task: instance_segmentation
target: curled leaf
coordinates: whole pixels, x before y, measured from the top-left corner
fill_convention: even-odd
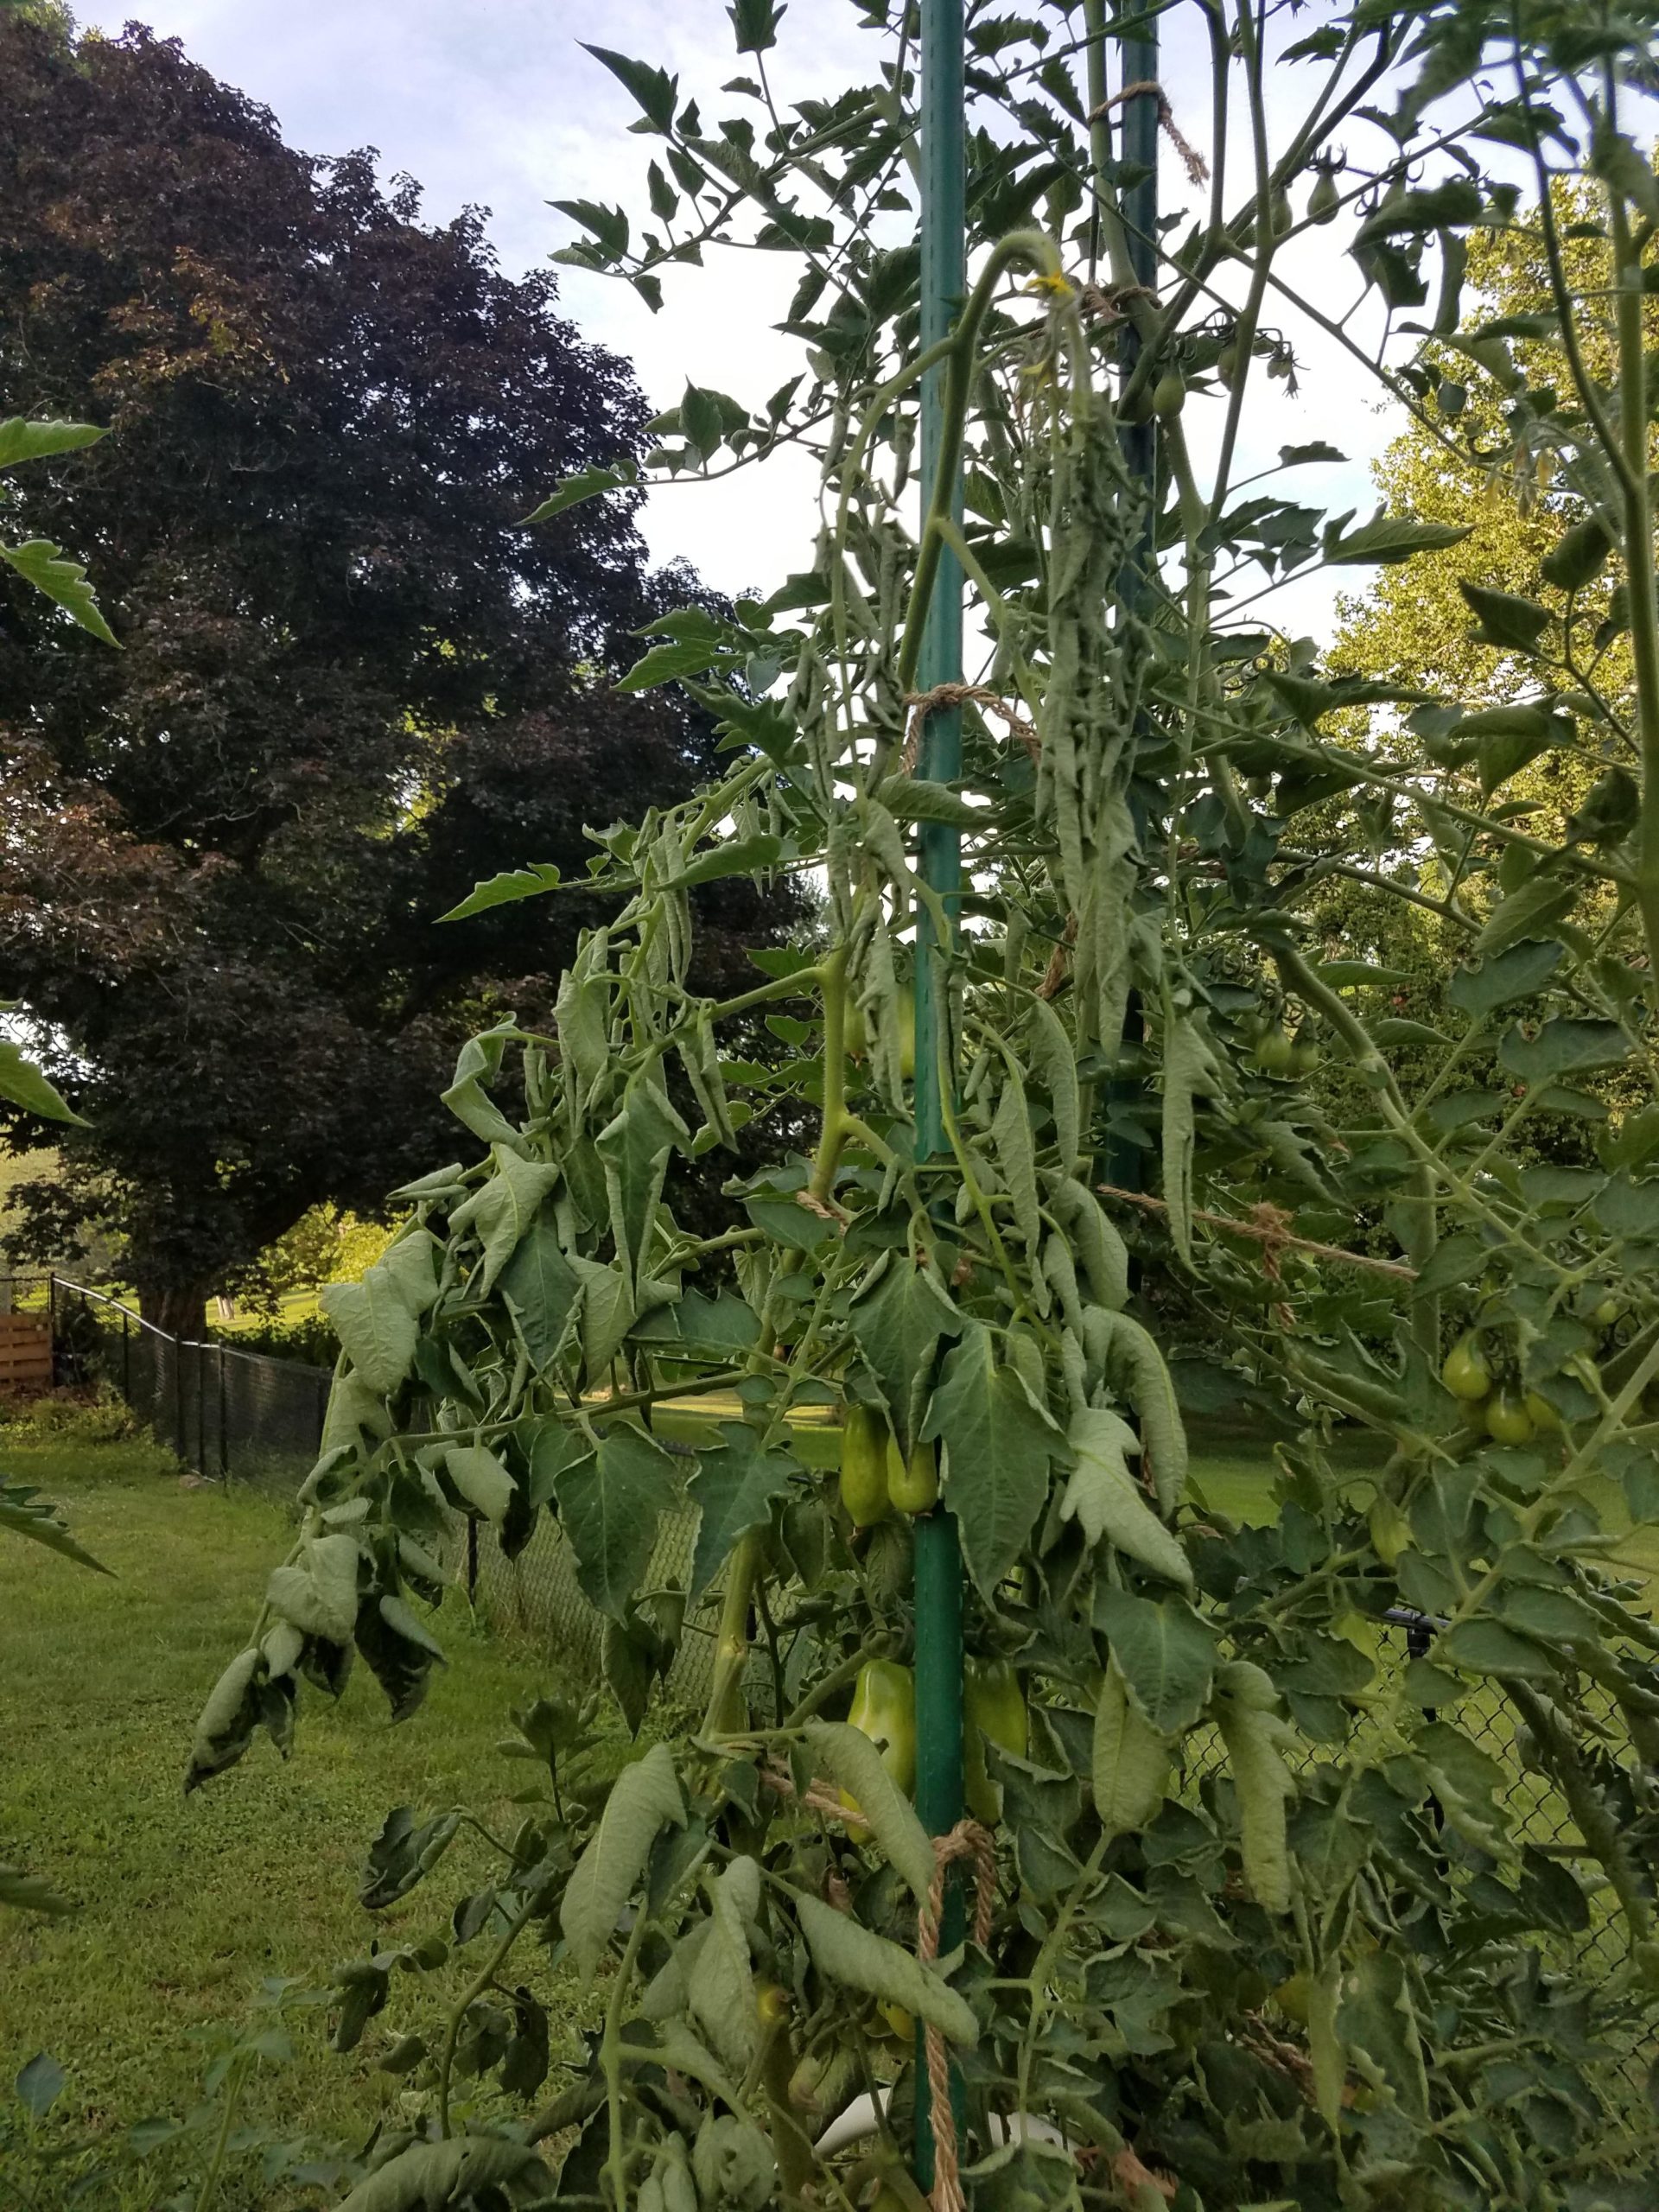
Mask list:
[[[897,1787],[872,1738],[848,1724],[812,1720],[806,1723],[805,1734],[816,1765],[852,1799],[882,1851],[921,1902],[931,1885],[935,1866],[933,1848],[910,1802]]]
[[[977,2040],[977,2022],[965,1999],[933,1969],[924,1967],[912,1954],[815,1897],[801,1894],[795,1901],[798,1916],[816,1967],[829,1979],[896,2005],[939,2029],[950,2040],[969,2046]]]
[[[660,1743],[622,1771],[612,1789],[599,1825],[572,1873],[561,1906],[561,1926],[581,1976],[588,1980],[607,1949],[618,1919],[645,1865],[658,1834],[665,1825],[684,1826],[684,1804],[671,1753]]]

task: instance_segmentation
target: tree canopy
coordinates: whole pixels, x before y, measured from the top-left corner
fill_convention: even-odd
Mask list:
[[[504,276],[475,210],[439,227],[423,223],[414,182],[379,183],[371,152],[321,161],[285,146],[271,115],[143,29],[73,41],[57,24],[8,17],[0,32],[8,97],[0,128],[0,382],[10,410],[96,422],[110,431],[93,451],[16,481],[13,519],[87,563],[121,652],[89,639],[19,576],[0,582],[0,968],[35,1020],[46,1063],[92,1128],[73,1136],[73,1174],[33,1192],[22,1246],[42,1253],[92,1221],[122,1232],[140,1291],[178,1319],[316,1200],[372,1205],[416,1163],[466,1140],[436,1103],[459,1037],[511,1008],[533,1020],[595,903],[578,894],[442,929],[436,920],[477,880],[535,858],[582,874],[584,829],[683,792],[712,765],[711,725],[682,697],[619,698],[613,679],[639,656],[631,635],[666,605],[623,492],[530,530],[516,527],[548,481],[640,450],[648,412],[629,369],[561,318],[551,275]],[[751,918],[754,893],[724,892]]]

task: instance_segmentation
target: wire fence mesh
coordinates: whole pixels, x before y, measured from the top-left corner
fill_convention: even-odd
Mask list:
[[[211,1478],[248,1484],[275,1497],[290,1500],[318,1455],[331,1377],[328,1369],[172,1338],[104,1294],[54,1277],[50,1290],[60,1381],[110,1387],[186,1465]],[[456,1519],[446,1562],[471,1604],[494,1626],[519,1635],[568,1665],[578,1680],[597,1681],[603,1667],[606,1619],[583,1596],[571,1547],[556,1519],[543,1514],[522,1552],[507,1557],[490,1525]],[[1518,1842],[1576,1865],[1587,1878],[1594,1867],[1563,1799],[1518,1756],[1514,1712],[1497,1683],[1488,1681],[1461,1697],[1457,1719],[1494,1759],[1504,1779],[1500,1801]],[[671,1700],[697,1705],[709,1687],[721,1592],[716,1586],[686,1618],[664,1688]],[[689,1588],[697,1527],[697,1510],[681,1489],[661,1510],[646,1588],[671,1597]],[[1580,1970],[1611,1976],[1629,1958],[1629,1925],[1605,1889],[1592,1892],[1589,1926],[1573,1942]],[[1385,1698],[1411,1661],[1430,1653],[1437,1624],[1426,1616],[1398,1611],[1377,1624],[1376,1690]],[[787,1676],[788,1621],[776,1624],[774,1648],[755,1653],[750,1669],[754,1705],[766,1714]],[[1649,2038],[1632,2030],[1628,2046],[1613,2054],[1633,2093],[1641,2093],[1659,2057]],[[1225,1763],[1214,1732],[1188,1740],[1185,1784],[1194,1795]],[[1612,1699],[1591,1691],[1611,1748],[1627,1747],[1627,1730]]]
[[[58,1380],[67,1385],[111,1389],[184,1466],[206,1478],[250,1485],[281,1502],[290,1501],[319,1456],[332,1374],[327,1368],[174,1337],[107,1294],[56,1275],[49,1290]],[[456,1519],[446,1561],[470,1600],[493,1622],[512,1628],[596,1675],[601,1661],[604,1620],[581,1592],[570,1546],[557,1522],[543,1515],[526,1548],[514,1559],[504,1554],[493,1529]],[[690,1579],[697,1513],[681,1493],[663,1510],[651,1578],[656,1587],[685,1589]],[[669,1682],[670,1693],[693,1700],[707,1687],[712,1666],[713,1629],[701,1614],[690,1618]]]
[[[220,1341],[194,1342],[166,1333],[116,1300],[59,1276],[51,1279],[51,1302],[58,1380],[69,1385],[101,1383],[118,1393],[143,1423],[187,1466],[209,1478],[245,1482],[279,1497],[290,1497],[317,1459],[331,1380],[329,1370],[241,1351]]]
[[[515,1559],[505,1557],[493,1529],[471,1523],[469,1594],[492,1624],[513,1628],[561,1653],[596,1681],[602,1659],[604,1619],[581,1592],[574,1554],[560,1524],[544,1514],[524,1550]],[[705,1696],[712,1676],[715,1635],[721,1592],[717,1587],[707,1594],[696,1613],[686,1615],[677,1652],[664,1684],[669,1696],[693,1704]],[[662,1510],[645,1586],[666,1593],[683,1592],[689,1587],[697,1526],[697,1510],[682,1495]]]

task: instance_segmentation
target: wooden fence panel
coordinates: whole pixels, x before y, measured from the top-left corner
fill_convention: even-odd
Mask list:
[[[54,1377],[51,1324],[44,1314],[0,1313],[0,1395],[50,1389]]]

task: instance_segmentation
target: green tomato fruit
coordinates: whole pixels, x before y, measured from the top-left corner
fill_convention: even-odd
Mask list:
[[[1441,1369],[1441,1381],[1453,1395],[1471,1404],[1484,1401],[1491,1393],[1492,1382],[1491,1372],[1482,1353],[1478,1336],[1471,1331],[1460,1338],[1446,1356]]]
[[[1379,1496],[1370,1508],[1369,1528],[1374,1546],[1386,1566],[1391,1569],[1411,1541],[1410,1523],[1400,1506],[1389,1498]]]
[[[892,1444],[892,1433],[884,1414],[855,1401],[845,1408],[839,1478],[840,1500],[855,1528],[865,1529],[881,1520],[888,1511],[887,1454]]]
[[[940,1491],[936,1446],[931,1442],[917,1442],[906,1459],[894,1442],[890,1447],[887,1462],[887,1493],[890,1503],[897,1510],[913,1516],[929,1512],[937,1503]]]
[[[1272,233],[1275,238],[1285,237],[1294,226],[1294,217],[1288,193],[1281,188],[1273,193],[1270,202],[1269,219]]]
[[[1535,1432],[1534,1423],[1522,1400],[1507,1389],[1496,1392],[1486,1402],[1484,1418],[1488,1433],[1497,1443],[1511,1446],[1523,1445],[1531,1440]]]
[[[858,1675],[848,1721],[877,1745],[882,1763],[900,1790],[908,1794],[913,1786],[915,1770],[915,1709],[913,1677],[910,1669],[890,1659],[868,1661]],[[854,1820],[848,1826],[855,1840],[862,1840],[867,1832],[862,1823]],[[857,1802],[842,1790],[840,1801],[851,1815],[858,1815]]]
[[[1311,1978],[1304,1972],[1297,1972],[1272,1992],[1273,1998],[1280,2008],[1289,2018],[1304,2027],[1307,2025],[1313,1986]]]
[[[1265,1031],[1255,1045],[1254,1057],[1257,1066],[1266,1072],[1274,1075],[1283,1075],[1290,1072],[1294,1060],[1295,1046],[1293,1039],[1281,1027],[1273,1027]]]
[[[1307,209],[1308,220],[1324,226],[1334,219],[1340,207],[1340,193],[1333,175],[1329,169],[1320,168],[1310,194]]]
[[[1165,370],[1154,387],[1151,402],[1154,413],[1161,420],[1172,419],[1179,414],[1184,405],[1185,395],[1185,382],[1179,371],[1172,367]]]

